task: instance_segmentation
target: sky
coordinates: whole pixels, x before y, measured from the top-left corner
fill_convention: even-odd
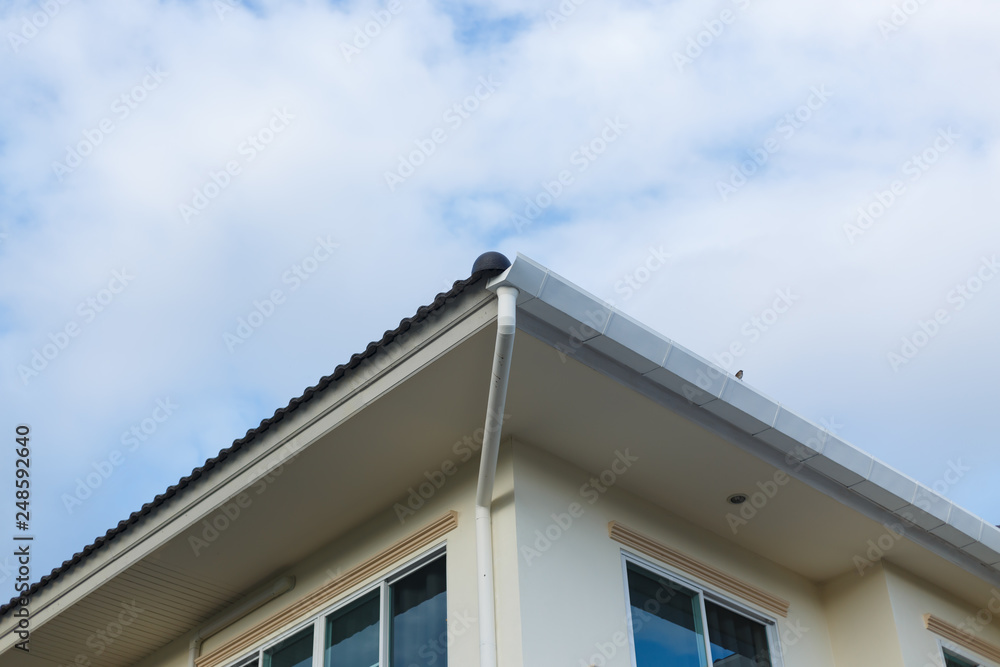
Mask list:
[[[818,4],[786,0],[642,1],[555,0],[152,2],[45,0],[0,2],[0,437],[8,441],[0,458],[3,536],[17,534],[14,508],[18,425],[30,429],[30,533],[36,536],[33,580],[62,562],[445,290],[484,252],[523,253],[730,372],[744,369],[744,381],[993,523],[1000,523],[1000,450],[995,426],[1000,318],[1000,84],[1000,5],[992,1],[856,0]],[[11,577],[10,563],[0,562],[0,585]]]

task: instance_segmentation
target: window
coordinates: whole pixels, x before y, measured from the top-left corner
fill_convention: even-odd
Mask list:
[[[632,643],[636,667],[775,667],[769,645],[770,625],[762,620],[756,620],[749,614],[735,611],[719,599],[693,585],[684,585],[627,559],[626,572]]]
[[[309,627],[304,630],[281,642],[265,651],[263,657],[263,667],[310,667],[312,659],[313,627]]]
[[[357,665],[362,666],[377,665],[379,661],[380,641],[379,625],[380,619],[380,594],[376,590],[339,610],[327,618],[324,665],[328,667],[335,665]]]
[[[957,655],[947,650],[944,649],[945,667],[979,667],[978,663],[970,661]]]
[[[445,667],[447,663],[446,583],[446,562],[443,552],[438,552],[411,565],[336,608],[324,611],[303,627],[262,648],[232,667],[399,667],[424,666]]]

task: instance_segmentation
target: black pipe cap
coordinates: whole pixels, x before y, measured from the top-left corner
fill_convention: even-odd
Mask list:
[[[475,261],[472,268],[472,275],[485,271],[493,272],[493,274],[499,274],[511,266],[511,262],[502,253],[491,251],[481,254]]]

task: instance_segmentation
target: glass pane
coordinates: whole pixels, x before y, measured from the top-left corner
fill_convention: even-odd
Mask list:
[[[706,667],[705,647],[698,594],[668,580],[628,564],[627,571],[636,661],[637,667]]]
[[[377,667],[379,660],[379,626],[380,608],[379,591],[377,590],[328,616],[326,634],[325,667]]]
[[[945,652],[945,663],[946,667],[977,667],[976,663],[974,663],[954,655],[948,652]]]
[[[727,609],[706,601],[705,605],[708,629],[711,646],[713,665],[717,667],[771,667],[771,663],[765,626]]]
[[[264,658],[263,663],[264,667],[310,667],[312,662],[313,627],[311,626],[301,632],[281,642],[264,652]]]
[[[395,667],[409,667],[413,665],[431,665],[444,667],[447,663],[446,573],[445,558],[441,557],[390,586],[391,614],[391,649],[390,666]]]

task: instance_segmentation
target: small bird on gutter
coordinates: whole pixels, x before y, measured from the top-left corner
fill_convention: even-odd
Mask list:
[[[740,371],[739,369],[735,375],[737,379],[741,380],[743,379],[743,375],[744,373],[742,369]]]

